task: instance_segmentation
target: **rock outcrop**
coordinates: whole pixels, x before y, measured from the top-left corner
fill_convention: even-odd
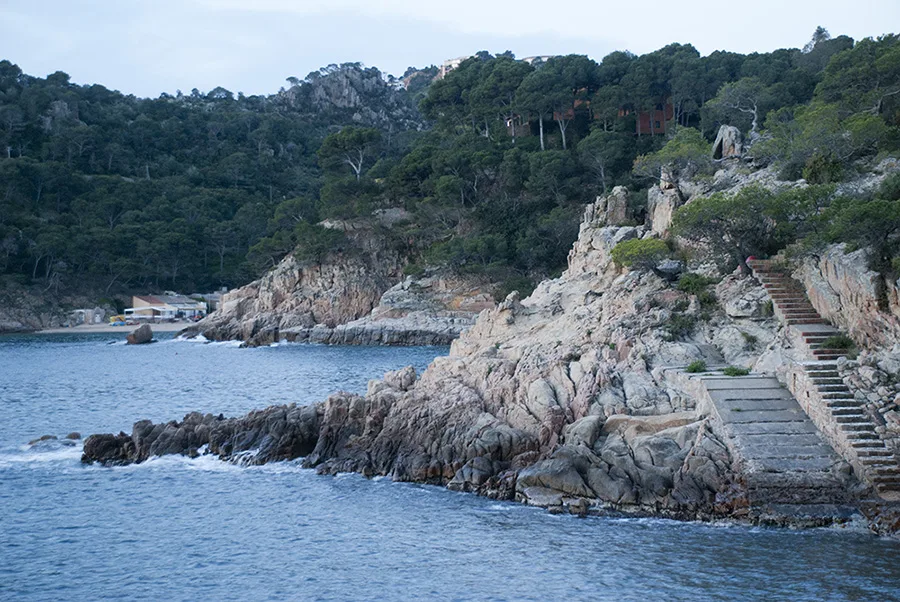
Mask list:
[[[397,130],[420,129],[423,123],[423,119],[408,95],[388,83],[382,73],[376,68],[365,68],[358,64],[346,63],[341,65],[332,65],[310,75],[303,81],[298,81],[288,89],[279,93],[278,99],[297,111],[313,111],[319,114],[337,114],[343,122],[348,119],[355,123]]]
[[[495,305],[489,282],[477,277],[465,277],[448,273],[434,273],[419,277],[409,276],[385,292],[377,306],[366,317],[330,328],[324,325],[289,328],[281,332],[282,338],[289,341],[352,345],[447,345],[474,323],[478,313]]]
[[[715,140],[713,144],[713,150],[712,159],[717,160],[735,157],[740,158],[743,152],[743,139],[740,130],[734,126],[726,125],[722,125],[719,129]]]
[[[822,316],[849,333],[857,341],[866,347],[889,346],[900,339],[900,289],[897,282],[887,280],[880,274],[869,268],[869,255],[866,248],[847,253],[843,245],[831,245],[816,255],[808,258],[795,274],[804,284],[811,302]]]
[[[723,437],[693,394],[670,378],[671,367],[702,359],[712,364],[746,353],[746,349],[716,348],[716,334],[728,326],[738,338],[749,318],[732,318],[719,310],[706,326],[678,334],[665,326],[674,319],[694,322],[702,311],[696,297],[673,289],[665,280],[649,272],[622,272],[610,260],[610,250],[619,241],[647,235],[645,227],[607,227],[605,206],[589,205],[566,272],[559,279],[543,282],[527,300],[512,294],[497,307],[483,311],[473,326],[452,343],[450,356],[438,358],[418,379],[411,368],[371,382],[366,396],[339,394],[305,411],[289,406],[264,410],[279,417],[268,421],[258,413],[229,421],[194,415],[170,425],[136,424],[132,435],[106,436],[85,446],[85,461],[120,462],[124,456],[134,462],[158,453],[199,453],[201,447],[222,457],[257,462],[305,455],[304,464],[327,474],[351,471],[403,480],[439,483],[457,489],[544,505],[589,503],[680,516],[737,515],[746,512],[747,498]],[[751,314],[752,296],[745,288],[731,287],[748,300],[733,305]]]
[[[629,225],[634,223],[634,213],[631,205],[629,192],[625,186],[615,186],[608,195],[598,197],[595,203],[595,212],[599,215],[605,216],[604,223],[611,226]]]
[[[786,415],[800,415],[789,394],[771,385],[775,365],[791,353],[791,342],[769,309],[765,291],[757,280],[737,273],[725,277],[715,286],[715,297],[685,293],[652,271],[622,270],[611,261],[611,250],[620,241],[654,236],[648,226],[607,226],[609,200],[588,205],[565,271],[559,278],[542,282],[527,299],[512,293],[495,307],[481,311],[475,323],[453,342],[448,356],[437,358],[419,378],[411,367],[370,382],[366,395],[338,394],[308,409],[285,405],[231,420],[190,414],[183,422],[164,425],[136,424],[132,435],[104,435],[85,447],[85,461],[137,461],[159,453],[216,453],[222,458],[250,463],[302,456],[304,465],[328,474],[350,471],[402,480],[442,484],[458,490],[583,513],[589,507],[689,518],[728,517],[780,522],[786,511],[771,504],[805,504],[803,524],[824,524],[846,514],[828,505],[851,501],[865,489],[821,443],[814,427],[804,422],[792,431],[797,447],[780,441],[777,458],[762,444],[772,424],[755,424],[749,410],[760,411],[760,399]],[[767,376],[701,393],[701,381],[683,371],[692,362],[714,366],[737,365],[767,372]],[[769,181],[766,174],[746,177],[728,172],[717,177],[711,187]],[[386,296],[382,307],[417,308],[399,288]],[[862,365],[848,377],[875,378]],[[803,445],[815,448],[816,458],[803,457]],[[897,405],[882,405],[877,410],[886,417]],[[721,417],[725,411],[748,412],[746,416]],[[792,488],[799,484],[810,489],[795,496]],[[736,441],[738,430],[745,441],[742,448]],[[802,475],[805,465],[816,475]],[[765,391],[753,391],[762,381]]]
[[[344,252],[333,253],[322,261],[300,261],[291,254],[258,280],[224,295],[219,309],[181,333],[188,336],[200,334],[211,340],[243,340],[249,345],[265,345],[279,340],[281,331],[291,328],[311,328],[318,325],[331,328],[365,316],[377,305],[383,293],[400,279],[403,262],[402,256],[369,226],[352,227],[338,223],[331,227],[344,227],[349,242]]]

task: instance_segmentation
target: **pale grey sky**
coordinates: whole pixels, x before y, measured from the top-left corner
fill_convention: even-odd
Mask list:
[[[328,63],[359,61],[399,76],[409,66],[423,66],[484,49],[494,53],[510,49],[517,55],[585,53],[598,60],[613,49],[644,53],[673,42],[692,43],[704,55],[718,49],[745,52],[803,46],[817,25],[824,25],[833,35],[846,34],[856,39],[900,31],[900,0],[755,0],[751,2],[730,2],[723,0],[569,0],[563,3],[544,0],[455,0],[443,3],[419,0],[0,0],[0,59],[9,59],[29,74],[44,76],[56,70],[66,71],[76,83],[99,83],[126,93],[154,97],[164,92],[207,90],[220,85],[232,91],[253,94],[276,92],[288,76],[302,77]]]

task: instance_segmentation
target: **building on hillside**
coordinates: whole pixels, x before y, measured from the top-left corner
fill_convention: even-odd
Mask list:
[[[462,62],[472,57],[472,55],[464,56],[446,60],[441,65],[437,78],[439,80],[444,78],[447,74],[460,66]]]
[[[536,62],[540,63],[544,63],[558,55],[538,55],[536,56],[531,56],[520,59],[521,61],[532,65]]]
[[[531,128],[529,120],[518,114],[503,119],[507,134],[511,137],[516,138],[526,137],[531,135]]]
[[[167,292],[165,295],[154,295],[134,296],[132,302],[133,307],[125,308],[125,317],[140,320],[162,320],[193,319],[205,316],[207,312],[207,306],[205,302],[195,300],[185,296]]]
[[[213,312],[217,310],[221,302],[222,296],[228,291],[228,287],[223,287],[218,290],[210,293],[194,293],[188,296],[192,299],[205,302],[207,308],[207,312]]]
[[[664,101],[656,104],[653,110],[647,111],[641,111],[637,114],[636,123],[636,135],[652,134],[655,135],[663,135],[667,133],[674,117],[674,107],[670,102]]]

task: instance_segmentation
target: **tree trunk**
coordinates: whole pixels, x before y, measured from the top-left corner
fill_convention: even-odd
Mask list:
[[[563,150],[567,150],[566,130],[568,123],[565,119],[558,120],[559,128],[561,132],[562,140],[562,144]]]
[[[539,119],[540,146],[542,152],[545,150],[544,135],[543,122],[543,118],[540,114]]]

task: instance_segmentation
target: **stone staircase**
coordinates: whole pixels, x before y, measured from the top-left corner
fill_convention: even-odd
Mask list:
[[[808,361],[800,363],[792,372],[800,377],[789,378],[789,386],[805,411],[837,450],[851,463],[860,478],[871,483],[882,497],[894,498],[900,494],[900,463],[875,430],[875,424],[843,381],[837,370],[836,360],[847,355],[848,349],[830,348],[824,344],[828,339],[842,333],[826,322],[811,304],[802,285],[769,260],[748,260],[748,264],[771,298],[776,317],[792,331],[793,339],[801,344]]]
[[[842,475],[839,469],[843,461],[819,434],[817,428],[790,393],[773,376],[753,375],[742,377],[729,377],[721,375],[705,375],[698,378],[712,403],[724,429],[724,438],[731,452],[741,463],[752,506],[771,504],[832,504],[849,500],[846,474]]]
[[[871,482],[879,494],[900,493],[900,465],[892,452],[874,429],[874,423],[865,412],[860,401],[856,399],[839,375],[836,363],[823,361],[806,363],[801,366],[808,380],[818,393],[823,407],[841,438],[846,440],[845,454],[851,456],[852,463],[862,468],[866,479]]]
[[[784,324],[793,328],[805,345],[810,360],[834,360],[847,354],[847,349],[829,349],[822,344],[828,339],[842,333],[826,322],[811,304],[802,285],[769,260],[748,260],[747,264],[753,271],[753,275],[764,287],[772,301],[775,316]]]

